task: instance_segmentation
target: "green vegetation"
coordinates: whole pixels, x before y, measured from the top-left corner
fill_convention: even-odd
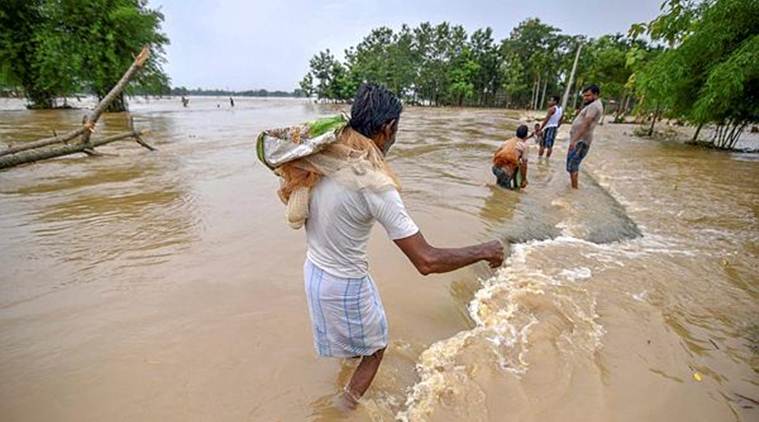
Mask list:
[[[664,0],[661,15],[651,22],[634,24],[627,35],[615,34],[589,39],[579,35],[568,35],[536,18],[527,19],[512,30],[508,38],[495,42],[491,28],[479,29],[468,35],[463,27],[444,22],[437,25],[422,23],[414,29],[404,25],[397,31],[384,27],[372,30],[357,46],[347,49],[342,64],[328,49],[312,57],[309,71],[299,85],[305,95],[330,100],[349,100],[362,81],[383,83],[410,104],[529,108],[542,109],[549,95],[563,95],[578,46],[582,45],[577,74],[571,90],[566,113],[569,117],[578,101],[579,87],[591,83],[599,84],[608,111],[615,113],[615,121],[622,121],[627,113],[633,112],[651,120],[650,134],[657,119],[664,117],[691,124],[697,128],[694,140],[703,126],[716,126],[711,143],[720,148],[733,148],[744,129],[759,120],[759,0]]]
[[[667,43],[668,48],[640,70],[636,76],[636,93],[641,98],[639,109],[662,116],[679,119],[697,126],[696,140],[702,125],[715,125],[716,129],[709,142],[719,148],[733,149],[746,125],[759,121],[759,24],[759,0],[724,0],[699,2],[678,0],[667,0],[663,6],[663,14],[650,23],[633,25],[631,35],[646,34],[655,40]]]
[[[640,40],[633,40],[618,34],[588,40],[583,37],[562,34],[559,29],[543,23],[536,17],[520,23],[505,40],[495,41],[492,28],[478,29],[469,36],[463,27],[444,22],[438,25],[423,23],[414,29],[404,25],[397,31],[384,27],[374,29],[357,46],[346,49],[344,63],[338,62],[330,50],[319,52],[311,59],[309,71],[299,85],[303,92],[327,100],[349,100],[361,82],[370,81],[384,84],[404,98],[407,103],[430,105],[479,106],[489,107],[498,106],[542,108],[550,95],[562,95],[579,43],[584,45],[573,93],[584,83],[596,82],[604,85],[604,97],[630,109],[635,102],[629,80],[636,66],[641,65],[647,56],[658,49]],[[637,60],[629,60],[628,55],[636,53]]]
[[[95,94],[99,99],[105,96],[118,81],[143,46],[150,45],[151,55],[145,68],[127,89],[127,95],[137,91],[164,92],[168,91],[169,79],[162,69],[168,38],[159,30],[164,17],[159,11],[148,8],[146,0],[4,0],[0,5],[0,89],[16,91],[20,87],[34,108],[54,108],[56,98],[85,92]],[[122,95],[111,104],[109,111],[118,111],[127,109]]]

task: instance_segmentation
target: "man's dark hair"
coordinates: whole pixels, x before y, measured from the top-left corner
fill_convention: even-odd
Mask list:
[[[596,95],[599,95],[600,93],[600,88],[595,84],[591,84],[583,88],[581,92],[584,93],[588,91]]]
[[[522,124],[518,127],[516,131],[516,136],[523,139],[527,137],[529,129],[528,129],[527,125]]]
[[[365,83],[359,87],[352,105],[349,126],[366,137],[371,138],[382,130],[382,126],[393,120],[398,120],[403,107],[397,96],[383,86],[372,83]]]
[[[560,97],[556,95],[554,95],[550,97],[554,102],[559,103],[560,101]]]

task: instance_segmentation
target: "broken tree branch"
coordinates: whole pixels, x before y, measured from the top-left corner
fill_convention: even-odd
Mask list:
[[[117,141],[129,138],[138,138],[148,131],[131,131],[91,141],[91,146],[82,143],[59,145],[41,149],[37,149],[7,156],[0,157],[0,169],[6,168],[56,157],[79,153],[93,154],[92,148],[102,146]],[[147,144],[144,144],[146,148],[151,149]]]
[[[81,152],[90,155],[97,155],[93,148],[118,140],[133,137],[139,144],[152,151],[156,150],[140,138],[141,134],[146,132],[134,130],[133,121],[130,117],[129,132],[95,141],[90,139],[98,119],[111,103],[125,88],[133,76],[142,68],[149,57],[149,47],[145,45],[132,64],[119,81],[97,105],[89,115],[84,116],[81,127],[62,135],[21,144],[16,146],[12,145],[0,152],[0,169],[35,161]],[[81,142],[74,144],[67,143],[72,140],[81,136]],[[49,148],[43,148],[61,143],[67,144]]]
[[[60,143],[65,143],[83,134],[86,129],[83,127],[65,134],[49,138],[46,138],[31,142],[26,142],[17,146],[12,146],[0,151],[0,156],[8,155],[28,150],[55,144]]]
[[[137,56],[132,64],[119,81],[103,99],[98,104],[90,115],[86,119],[84,124],[85,128],[90,130],[85,130],[82,136],[82,143],[90,145],[90,137],[93,132],[98,119],[103,112],[117,96],[121,93],[135,73],[143,67],[149,56],[149,49],[146,45]]]

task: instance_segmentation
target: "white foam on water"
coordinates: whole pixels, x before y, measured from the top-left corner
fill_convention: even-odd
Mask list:
[[[570,281],[576,281],[581,280],[588,279],[592,277],[592,272],[589,268],[585,267],[577,267],[575,268],[565,269],[560,272],[559,276],[563,277]]]
[[[469,315],[475,324],[474,328],[460,332],[450,338],[436,342],[421,354],[416,366],[420,379],[408,392],[405,409],[395,416],[400,421],[426,420],[444,395],[464,385],[476,385],[469,376],[475,370],[461,364],[460,359],[467,351],[468,346],[489,350],[498,366],[507,374],[519,378],[529,370],[529,364],[527,358],[530,348],[529,342],[531,333],[545,315],[554,316],[561,326],[559,336],[570,348],[591,353],[601,347],[605,330],[598,321],[595,299],[586,290],[571,286],[565,286],[565,281],[591,278],[591,269],[583,267],[568,269],[557,277],[551,277],[529,263],[529,255],[542,249],[566,245],[597,248],[597,244],[566,236],[557,238],[512,245],[512,252],[505,265],[492,277],[482,281],[482,288],[476,292],[468,307]]]
[[[649,294],[647,290],[644,290],[638,293],[633,293],[629,295],[635,300],[639,302],[645,302],[648,297]]]

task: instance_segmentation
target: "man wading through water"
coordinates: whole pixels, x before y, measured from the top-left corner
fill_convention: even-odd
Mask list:
[[[305,288],[311,319],[316,352],[320,357],[361,358],[360,362],[339,399],[340,405],[353,409],[369,387],[378,369],[389,340],[386,317],[378,291],[368,271],[367,245],[372,226],[376,220],[421,274],[444,273],[484,260],[492,267],[501,266],[503,259],[503,245],[497,240],[464,248],[443,249],[430,246],[406,210],[399,194],[397,180],[383,158],[395,141],[402,106],[398,98],[383,87],[365,83],[359,89],[352,106],[350,120],[346,127],[337,131],[337,141],[317,153],[292,162],[292,167],[277,171],[284,179],[285,192],[279,191],[288,201],[288,213],[300,188],[287,189],[288,183],[307,187],[308,209],[294,214],[304,215],[308,249],[304,267]],[[288,217],[292,226],[298,227],[297,217]]]
[[[545,149],[547,159],[550,158],[557,131],[561,124],[561,120],[563,116],[563,110],[559,104],[558,106],[560,100],[558,96],[551,96],[548,103],[549,107],[546,115],[538,131],[542,133],[542,138],[539,144],[539,151],[538,156],[542,157]]]
[[[572,188],[578,189],[578,174],[580,164],[587,154],[593,140],[593,131],[603,115],[603,106],[599,98],[600,90],[597,85],[588,85],[582,92],[584,106],[574,119],[570,131],[570,141],[568,149],[566,167],[567,172],[569,172]]]

